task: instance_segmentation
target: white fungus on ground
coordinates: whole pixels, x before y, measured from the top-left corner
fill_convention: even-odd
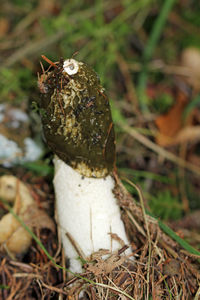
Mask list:
[[[25,162],[29,162],[37,160],[42,154],[42,149],[39,144],[36,143],[33,139],[29,137],[29,119],[27,114],[21,109],[12,107],[7,104],[3,103],[4,104],[0,104],[0,164],[6,167],[11,167],[15,164],[20,164]]]

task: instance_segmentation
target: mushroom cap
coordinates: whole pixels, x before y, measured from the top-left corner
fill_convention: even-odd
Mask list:
[[[41,114],[45,139],[48,145],[57,156],[85,176],[90,177],[104,177],[112,171],[115,163],[115,138],[109,102],[100,83],[99,77],[93,69],[88,65],[73,59],[68,59],[64,61],[62,59],[57,66],[51,72],[42,75],[41,79],[43,84],[42,95],[40,106],[42,110]]]

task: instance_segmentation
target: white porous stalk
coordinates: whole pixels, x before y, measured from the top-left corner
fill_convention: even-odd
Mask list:
[[[61,160],[55,157],[54,161],[55,169],[54,185],[56,198],[58,225],[60,227],[62,240],[65,254],[70,260],[70,270],[79,273],[82,271],[80,260],[78,260],[78,254],[73,246],[67,237],[66,233],[69,233],[72,238],[82,251],[86,257],[89,257],[92,253],[101,249],[107,249],[112,251],[122,248],[119,242],[112,239],[110,233],[114,233],[124,241],[124,243],[128,244],[128,240],[125,232],[124,225],[121,219],[119,207],[116,199],[112,191],[115,183],[112,177],[108,176],[100,179],[84,177]]]

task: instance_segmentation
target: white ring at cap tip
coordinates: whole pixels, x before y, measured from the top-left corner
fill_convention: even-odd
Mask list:
[[[69,75],[73,75],[77,73],[79,69],[79,64],[76,60],[72,59],[67,59],[66,61],[65,59],[63,66],[64,72],[65,72]]]

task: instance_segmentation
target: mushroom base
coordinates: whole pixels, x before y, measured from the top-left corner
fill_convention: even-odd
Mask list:
[[[101,249],[107,249],[111,251],[114,251],[121,248],[122,246],[119,242],[111,237],[110,233],[116,234],[125,244],[129,244],[125,231],[124,225],[121,219],[119,206],[113,192],[115,182],[111,175],[101,179],[84,177],[61,160],[56,156],[54,160],[55,169],[54,184],[56,199],[57,219],[59,228],[61,232],[62,241],[66,257],[70,259],[70,270],[73,272],[78,273],[82,272],[81,262],[78,258],[80,253],[78,255],[77,247],[85,258],[89,258],[92,253]],[[73,242],[68,238],[69,236],[72,238]]]

